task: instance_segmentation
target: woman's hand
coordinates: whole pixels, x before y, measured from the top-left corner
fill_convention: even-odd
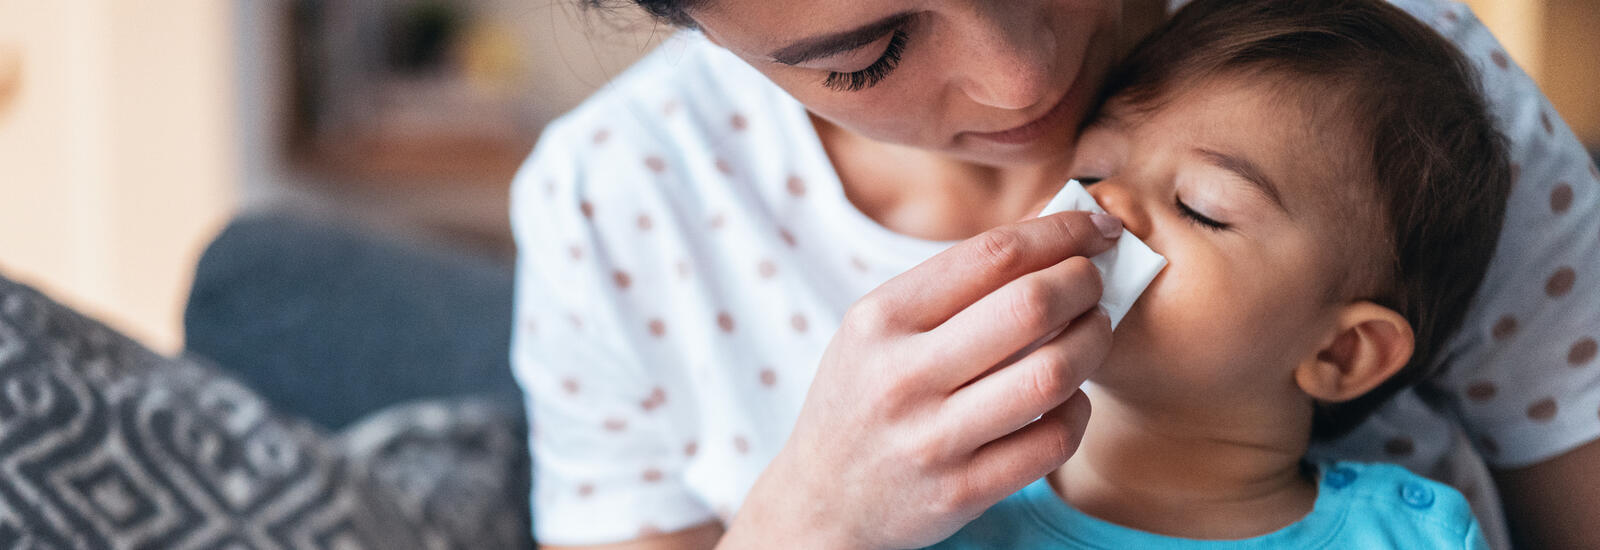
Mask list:
[[[946,538],[995,503],[1060,466],[1075,452],[1090,411],[1087,399],[1077,388],[1102,362],[1111,342],[1110,319],[1096,307],[1103,287],[1088,257],[1108,249],[1122,230],[1120,222],[1109,216],[1067,212],[997,228],[961,243],[882,285],[852,306],[827,349],[790,439],[758,480],[720,544],[720,548],[899,548],[925,546]]]

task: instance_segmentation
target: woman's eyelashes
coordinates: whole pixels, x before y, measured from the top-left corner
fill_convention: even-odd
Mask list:
[[[1175,197],[1174,202],[1181,215],[1192,223],[1202,226],[1211,230],[1218,231],[1229,229],[1229,224],[1212,219],[1196,211],[1183,202],[1181,198]]]
[[[872,64],[860,70],[846,73],[830,72],[822,85],[837,91],[858,91],[876,85],[889,75],[899,64],[908,38],[906,29],[897,29],[893,33],[883,54]]]

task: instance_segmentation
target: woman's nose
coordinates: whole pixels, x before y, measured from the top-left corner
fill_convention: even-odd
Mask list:
[[[1143,240],[1148,239],[1152,226],[1149,215],[1132,190],[1112,180],[1108,179],[1087,186],[1086,189],[1104,210],[1122,221],[1126,230]]]
[[[1022,35],[1040,33],[1019,33],[1005,29],[976,33],[969,39],[970,49],[961,56],[967,68],[963,87],[967,96],[976,102],[987,106],[1011,110],[1024,110],[1051,99],[1052,88],[1054,40],[1044,40]]]

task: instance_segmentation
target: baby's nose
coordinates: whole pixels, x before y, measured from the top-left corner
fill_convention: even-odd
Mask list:
[[[1134,194],[1125,186],[1121,185],[1110,179],[1087,185],[1086,189],[1099,205],[1110,214],[1122,220],[1126,230],[1142,240],[1147,239],[1151,226],[1149,217],[1142,207]]]

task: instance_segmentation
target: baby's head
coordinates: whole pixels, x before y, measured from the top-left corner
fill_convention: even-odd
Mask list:
[[[1449,42],[1396,8],[1378,0],[1199,0],[1179,12],[1112,74],[1100,109],[1081,135],[1072,170],[1101,204],[1170,262],[1119,328],[1111,355],[1093,381],[1146,414],[1169,414],[1199,424],[1243,429],[1301,419],[1310,421],[1314,438],[1342,435],[1401,388],[1427,375],[1461,322],[1495,247],[1512,175],[1504,145],[1488,113],[1473,70]]]

